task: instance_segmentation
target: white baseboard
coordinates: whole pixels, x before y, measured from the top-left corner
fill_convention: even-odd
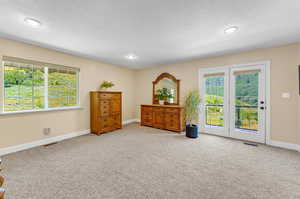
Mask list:
[[[54,142],[58,142],[63,140],[72,138],[88,134],[90,133],[90,129],[86,130],[80,131],[74,132],[59,136],[49,138],[32,142],[10,147],[0,149],[0,157],[4,155],[32,148],[43,145],[49,144]],[[293,150],[298,151],[300,152],[300,145],[287,143],[285,142],[270,140],[267,145]],[[131,123],[140,122],[140,119],[132,119],[121,122],[124,126]]]
[[[132,123],[140,122],[140,120],[138,119],[129,119],[131,120],[126,120],[121,123],[124,125],[126,125]]]
[[[268,144],[268,145],[276,147],[278,147],[286,149],[295,150],[299,152],[300,152],[300,145],[294,144],[289,143],[285,142],[270,140]]]
[[[90,133],[90,129],[81,131],[78,132],[74,132],[59,136],[48,138],[32,142],[10,147],[0,149],[0,156],[6,155],[12,153],[28,149],[43,145],[49,144],[54,142],[58,142],[63,140],[68,139],[75,137],[81,136]],[[122,122],[123,125],[125,125],[136,122],[139,122],[139,119],[130,119],[132,120],[127,120]]]
[[[88,134],[90,133],[90,132],[89,128],[88,130],[78,131],[79,132],[74,132],[59,136],[48,138],[32,142],[10,147],[0,149],[0,156],[6,155],[12,153],[28,149],[43,145],[49,144],[54,142],[58,142],[63,140]]]

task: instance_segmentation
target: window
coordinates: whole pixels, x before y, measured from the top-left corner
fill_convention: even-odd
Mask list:
[[[4,84],[3,97],[3,103],[2,112],[16,112],[31,111],[48,110],[75,107],[79,106],[79,92],[78,94],[79,69],[75,68],[57,65],[26,60],[10,57],[3,57],[3,80]]]
[[[53,68],[48,70],[48,104],[50,108],[58,107],[71,106],[76,106],[77,104],[77,73],[76,71],[61,69],[57,69]]]

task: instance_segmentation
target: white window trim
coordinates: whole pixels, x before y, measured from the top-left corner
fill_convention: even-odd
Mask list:
[[[44,112],[58,111],[67,110],[74,110],[83,109],[83,107],[79,106],[69,106],[71,107],[66,107],[52,108],[44,109],[30,110],[14,111],[5,112],[1,112],[0,115],[7,115],[22,114],[27,113]]]
[[[45,109],[48,109],[49,108],[48,99],[48,67],[45,67],[44,70],[44,97],[45,95],[44,99],[44,103]]]
[[[1,103],[0,110],[0,115],[7,115],[22,114],[27,113],[46,112],[55,111],[70,110],[74,110],[83,109],[80,104],[80,91],[79,87],[80,83],[79,84],[80,78],[80,72],[76,72],[77,76],[77,89],[76,87],[77,95],[77,105],[75,106],[67,106],[61,107],[49,108],[48,101],[48,67],[44,67],[45,89],[44,90],[45,99],[44,104],[45,108],[41,109],[24,110],[18,111],[4,111],[5,99],[4,78],[4,62],[5,61],[1,60],[0,75],[1,73],[0,81],[2,85],[3,86],[0,85],[1,94],[0,99],[0,105]]]
[[[0,88],[0,92],[1,90],[0,95],[0,114],[2,114],[4,109],[4,91],[5,93],[4,88],[4,73],[3,60],[1,59],[0,75],[0,84],[1,82]]]

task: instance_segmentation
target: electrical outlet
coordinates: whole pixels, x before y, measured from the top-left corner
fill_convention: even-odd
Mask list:
[[[287,99],[291,98],[291,93],[287,92],[285,92],[281,94],[281,97]]]
[[[44,128],[43,131],[44,136],[45,135],[49,135],[51,132],[51,128]]]

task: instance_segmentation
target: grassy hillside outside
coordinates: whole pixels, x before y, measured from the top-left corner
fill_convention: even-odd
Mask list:
[[[9,66],[5,66],[4,75],[4,111],[15,111],[41,109],[45,108],[45,91],[44,72],[43,68],[35,68],[31,66],[27,66],[21,67]],[[61,71],[54,69],[49,69],[48,78],[48,100],[49,108],[69,106],[75,106],[77,103],[77,75],[75,72],[65,71]]]

